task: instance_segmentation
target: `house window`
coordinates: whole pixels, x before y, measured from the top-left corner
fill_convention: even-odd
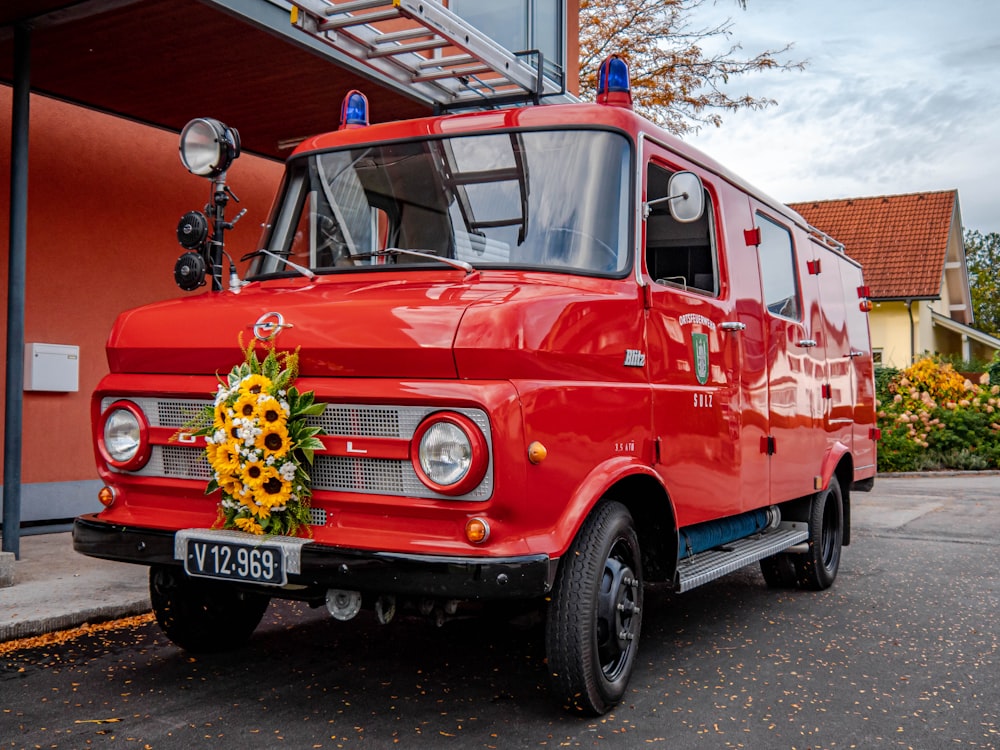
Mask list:
[[[707,191],[705,191],[705,208],[700,219],[694,222],[682,223],[673,219],[666,201],[651,206],[646,223],[646,244],[645,251],[647,270],[655,283],[680,287],[689,291],[715,296],[719,295],[719,279],[717,258],[712,229],[713,208]],[[668,182],[673,172],[650,162],[647,174],[647,201],[652,202],[667,196]]]
[[[546,62],[546,70],[554,66],[561,72],[565,69],[565,56],[563,44],[563,36],[565,5],[557,0],[492,0],[488,3],[481,0],[451,0],[448,4],[450,9],[505,48],[513,52],[535,49],[541,50]]]
[[[758,226],[760,230],[761,240],[758,250],[766,306],[771,314],[795,320],[801,319],[801,308],[791,233],[784,227],[758,213]]]
[[[876,348],[872,350],[872,354],[873,364],[876,366],[882,366],[883,362],[883,348]]]

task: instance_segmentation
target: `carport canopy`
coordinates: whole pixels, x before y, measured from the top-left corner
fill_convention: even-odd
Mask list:
[[[177,132],[193,117],[214,117],[240,130],[243,151],[283,160],[300,139],[337,128],[342,99],[350,89],[360,89],[369,97],[372,123],[431,115],[435,104],[412,87],[366,66],[291,25],[292,4],[282,0],[5,0],[0,6],[0,83],[12,86],[11,183],[4,440],[3,551],[19,553],[21,454],[28,159],[29,94],[43,95]]]
[[[213,116],[239,129],[244,150],[273,158],[286,158],[291,144],[306,136],[337,128],[341,99],[350,89],[362,89],[370,100],[373,123],[432,114],[433,103],[376,74],[290,25],[290,4],[277,0],[8,0],[0,6],[0,82],[14,83],[16,25],[27,24],[30,36],[30,91],[179,132],[192,117]]]

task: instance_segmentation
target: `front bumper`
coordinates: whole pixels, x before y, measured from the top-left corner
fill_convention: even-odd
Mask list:
[[[299,572],[288,575],[288,598],[299,598],[303,586],[308,590],[345,589],[378,595],[387,594],[469,600],[519,599],[540,597],[551,589],[555,574],[557,561],[543,554],[504,558],[415,555],[338,548],[312,542],[302,546]],[[73,544],[76,551],[89,556],[117,561],[148,565],[182,566],[182,561],[175,558],[175,532],[171,531],[105,523],[95,513],[76,518],[73,529]],[[281,598],[285,589],[269,587],[267,591],[273,596]]]

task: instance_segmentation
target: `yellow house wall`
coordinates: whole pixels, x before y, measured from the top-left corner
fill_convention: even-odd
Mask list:
[[[961,359],[969,358],[986,362],[992,358],[995,350],[987,345],[972,339],[969,343],[969,352],[964,352],[962,335],[941,326],[933,325],[930,313],[931,309],[944,315],[948,304],[946,299],[931,301],[913,301],[912,308],[915,353],[914,358],[919,358],[927,354],[936,354],[957,357]],[[911,364],[910,337],[910,319],[905,302],[880,302],[868,316],[873,349],[882,349],[882,366],[904,368]]]
[[[903,368],[911,364],[910,337],[910,321],[905,302],[881,302],[869,313],[869,324],[873,349],[882,349],[882,366],[888,367]]]

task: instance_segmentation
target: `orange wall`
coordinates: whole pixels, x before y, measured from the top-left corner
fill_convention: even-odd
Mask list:
[[[574,94],[579,94],[579,0],[567,0],[567,89]]]
[[[118,312],[156,300],[184,295],[173,283],[173,265],[182,251],[174,235],[179,218],[188,210],[203,208],[209,197],[210,181],[188,174],[179,160],[176,134],[34,95],[30,103],[28,221],[25,341],[80,346],[80,391],[66,394],[24,392],[22,483],[96,479],[90,428],[89,395],[108,368],[103,345]],[[242,202],[226,212],[231,217],[242,207],[249,211],[228,236],[228,251],[235,257],[254,249],[281,175],[281,164],[244,155],[229,170],[229,183]],[[9,227],[11,88],[0,85],[0,291],[0,351],[5,352]],[[193,111],[192,116],[211,115]]]

